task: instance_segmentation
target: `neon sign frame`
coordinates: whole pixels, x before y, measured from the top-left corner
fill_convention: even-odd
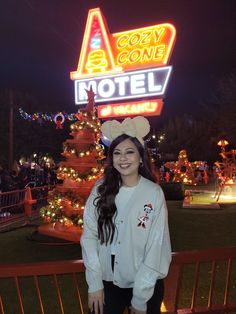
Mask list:
[[[174,46],[176,35],[175,27],[169,23],[158,24],[141,28],[111,34],[100,8],[97,8],[89,10],[77,70],[70,73],[71,79],[75,81],[75,103],[79,105],[86,104],[87,98],[84,89],[90,89],[91,86],[96,94],[95,99],[95,103],[102,103],[122,101],[135,101],[152,97],[164,97],[172,68],[171,66],[167,66]],[[121,80],[121,77],[127,77],[127,80],[134,81],[131,76],[139,76],[145,77],[146,73],[154,73],[149,75],[155,75],[160,71],[166,71],[165,76],[159,84],[161,87],[159,91],[151,92],[148,88],[144,88],[144,84],[141,79],[135,84],[141,84],[135,89],[139,92],[133,93],[127,93],[121,96],[114,96],[108,88],[113,89],[117,87],[114,81]],[[127,89],[134,90],[130,84]],[[146,89],[143,93],[140,93],[141,88]]]
[[[88,78],[75,81],[75,103],[79,105],[83,104],[87,102],[87,95],[85,89],[89,90],[91,86],[96,95],[96,103],[105,102],[117,101],[157,96],[163,96],[165,93],[168,81],[171,73],[172,68],[171,66],[162,67],[151,69],[146,69],[138,71],[127,72],[123,73],[104,76],[96,76],[92,78]]]
[[[89,11],[79,60],[78,64],[77,71],[72,71],[70,75],[72,80],[99,75],[106,75],[118,73],[142,68],[149,68],[166,65],[168,63],[173,47],[175,41],[176,33],[175,27],[169,23],[157,24],[157,25],[110,34],[104,17],[100,9],[96,8]],[[165,45],[165,52],[160,60],[148,60],[131,64],[119,64],[117,58],[122,51],[124,53],[123,48],[128,49],[127,45],[122,48],[119,44],[123,37],[129,38],[129,46],[136,48],[134,49],[156,48],[160,45]],[[91,73],[86,66],[88,62],[92,63],[94,62],[95,71]],[[104,68],[103,58],[105,59],[108,66]],[[95,58],[92,61],[88,59],[91,55]],[[101,70],[98,66],[101,61]],[[99,54],[103,51],[103,56]],[[138,38],[136,41],[132,38]]]

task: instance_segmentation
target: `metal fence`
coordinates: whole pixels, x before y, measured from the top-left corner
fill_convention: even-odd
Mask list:
[[[31,210],[38,208],[42,205],[47,202],[48,191],[52,189],[55,186],[50,186],[46,186],[34,187],[33,188],[27,187],[24,189],[0,193],[0,225],[4,221],[26,215],[29,216],[29,211],[26,214],[26,203],[29,209],[29,199],[35,200],[31,205]]]

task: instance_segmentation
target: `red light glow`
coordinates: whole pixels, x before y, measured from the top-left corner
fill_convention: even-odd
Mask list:
[[[127,103],[102,105],[97,107],[98,111],[98,118],[104,118],[124,116],[132,116],[141,115],[145,116],[160,115],[163,106],[163,102],[162,99],[156,99],[154,100],[150,100],[133,102]]]

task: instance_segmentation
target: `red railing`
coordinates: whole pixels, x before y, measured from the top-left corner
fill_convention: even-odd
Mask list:
[[[0,282],[3,286],[0,292],[0,314],[15,313],[62,313],[60,314],[68,313],[67,309],[69,308],[69,313],[79,313],[84,314],[84,306],[81,295],[81,280],[77,280],[80,273],[84,273],[84,266],[82,260],[75,260],[73,261],[68,261],[46,262],[26,264],[8,265],[0,265]],[[65,286],[68,293],[65,299]],[[34,307],[32,307],[32,298],[34,303]],[[27,294],[27,288],[30,289]],[[26,285],[26,290],[23,286]],[[50,285],[50,291],[48,289]]]
[[[236,280],[236,247],[230,248],[222,248],[194,251],[179,252],[173,253],[173,257],[168,276],[165,280],[165,292],[164,301],[162,305],[162,312],[167,314],[214,313],[236,313],[236,294],[235,290]],[[80,313],[82,314],[86,312],[87,294],[87,287],[84,277],[84,266],[82,260],[63,261],[23,264],[7,265],[0,265],[0,309],[0,314],[11,313]],[[208,266],[205,274],[201,271],[202,265],[205,269]],[[193,267],[193,273],[189,272],[188,266]],[[42,281],[44,276],[48,277],[48,282]],[[49,305],[53,306],[53,310],[47,310]],[[64,277],[69,274],[70,278]]]
[[[165,280],[165,311],[169,314],[179,313],[183,314],[196,313],[236,313],[236,294],[235,290],[236,282],[236,246],[229,248],[221,248],[180,252],[173,253],[171,266],[167,277]]]
[[[50,186],[41,186],[39,187],[34,187],[32,188],[28,187],[24,189],[0,193],[0,225],[7,222],[7,221],[16,219],[24,216],[28,219],[30,219],[32,215],[32,210],[34,204],[38,205],[47,199],[48,191],[54,187]]]

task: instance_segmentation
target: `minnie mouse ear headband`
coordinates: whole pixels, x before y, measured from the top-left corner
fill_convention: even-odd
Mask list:
[[[145,118],[141,116],[136,116],[138,117],[124,119],[121,123],[116,120],[107,121],[102,124],[101,129],[101,130],[103,134],[108,140],[112,141],[119,136],[123,134],[124,134],[128,135],[132,137],[136,137],[143,146],[144,146],[144,142],[143,137],[144,137],[148,134],[150,130],[150,126],[149,121]]]

